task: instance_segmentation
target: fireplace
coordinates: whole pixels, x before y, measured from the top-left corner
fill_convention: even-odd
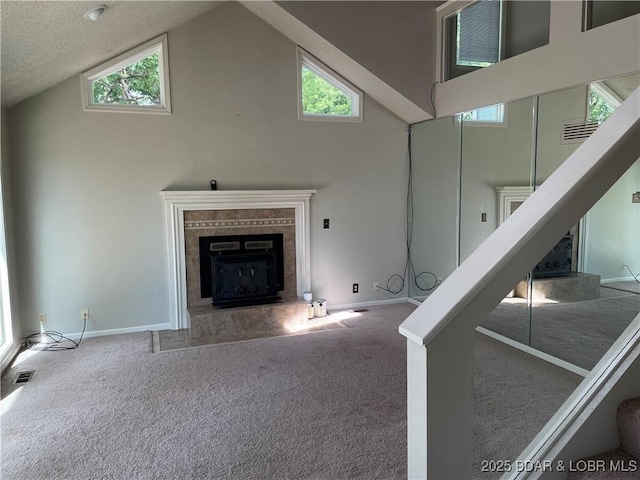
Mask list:
[[[572,271],[573,238],[570,234],[566,234],[558,243],[534,268],[532,272],[532,276],[537,279],[570,275]]]
[[[190,324],[188,308],[211,307],[212,298],[201,298],[199,258],[199,237],[204,236],[269,233],[284,233],[284,256],[285,290],[278,293],[284,300],[301,298],[304,291],[310,290],[309,211],[309,200],[316,190],[280,190],[216,191],[204,190],[200,191],[162,191],[161,195],[165,204],[168,251],[169,295],[169,317],[172,329],[189,328]]]
[[[269,234],[206,236],[199,237],[200,273],[200,294],[202,299],[211,297],[214,307],[230,307],[269,303],[280,300],[278,291],[284,291],[285,285],[283,245],[283,233]]]

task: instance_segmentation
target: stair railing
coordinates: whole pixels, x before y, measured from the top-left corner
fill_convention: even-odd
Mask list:
[[[571,462],[577,459],[571,457],[571,442],[575,434],[582,429],[594,411],[600,406],[607,396],[640,356],[640,313],[635,318],[571,395],[513,463],[513,467],[503,475],[502,480],[513,480],[534,479],[552,471],[567,471],[571,469]],[[616,404],[627,398],[626,392],[621,392],[621,397],[612,403]],[[589,440],[583,442],[582,448],[589,448]],[[601,439],[591,438],[592,443],[598,443]],[[600,453],[597,448],[594,453]]]
[[[500,302],[519,280],[523,278],[570,227],[576,223],[640,156],[640,89],[636,89],[624,103],[474,252],[400,326],[400,333],[407,338],[408,478],[450,479],[471,478],[473,459],[473,399],[474,329]]]

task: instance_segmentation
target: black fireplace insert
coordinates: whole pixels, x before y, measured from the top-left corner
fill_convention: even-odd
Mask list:
[[[544,278],[563,276],[571,274],[572,270],[572,255],[573,237],[567,233],[554,247],[536,266],[532,273],[533,278],[539,279]]]
[[[261,235],[244,235],[200,237],[199,241],[200,253],[201,298],[211,297],[213,305],[217,307],[241,306],[275,302],[279,300],[278,291],[284,290],[283,245],[283,234],[263,234]]]

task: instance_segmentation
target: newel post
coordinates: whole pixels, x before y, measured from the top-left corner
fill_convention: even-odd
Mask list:
[[[407,373],[408,467],[408,479],[454,479],[471,478],[473,462],[474,385],[473,381],[474,345],[474,328],[455,326],[450,324],[438,333],[426,346],[408,336],[407,341]]]

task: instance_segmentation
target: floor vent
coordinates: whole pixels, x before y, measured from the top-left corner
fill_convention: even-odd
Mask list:
[[[18,372],[18,373],[15,378],[13,383],[16,384],[20,384],[29,382],[32,378],[34,371],[26,371],[22,372]]]
[[[582,142],[591,136],[599,126],[599,122],[587,121],[579,119],[577,120],[573,120],[565,121],[563,128],[562,144],[574,143],[578,143]]]
[[[354,309],[353,311],[357,313],[368,312],[369,310],[365,308],[361,308],[359,309]]]

